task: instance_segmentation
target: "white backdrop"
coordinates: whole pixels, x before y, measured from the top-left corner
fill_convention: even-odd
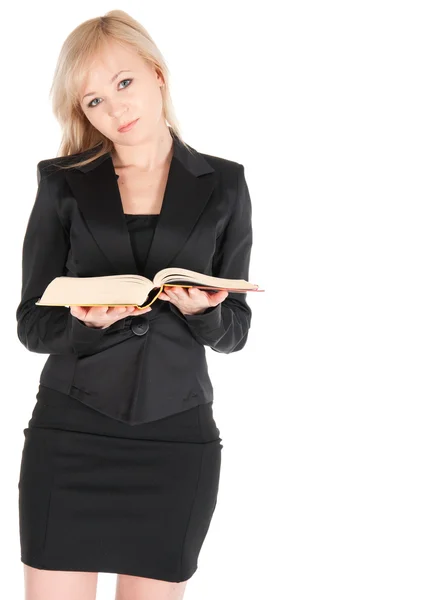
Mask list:
[[[36,163],[56,156],[61,136],[47,97],[62,40],[81,22],[118,7],[128,12],[147,28],[165,56],[171,72],[174,102],[186,141],[197,150],[243,163],[253,206],[254,244],[249,279],[267,289],[265,293],[248,296],[253,313],[249,342],[241,352],[226,356],[206,351],[215,391],[214,413],[224,445],[218,504],[199,559],[199,569],[187,585],[186,600],[285,598],[291,600],[431,599],[432,522],[431,453],[431,174],[431,22],[428,2],[368,0],[361,2],[303,0],[299,2],[196,1],[124,2],[116,6],[104,1],[61,3],[40,0],[34,4],[11,3],[2,12],[1,62],[2,188],[1,250],[3,273],[2,435],[1,440],[2,495],[0,560],[4,586],[23,598],[22,566],[19,553],[17,485],[25,427],[29,421],[45,356],[27,352],[16,336],[15,312],[20,299],[22,239],[36,192]],[[115,575],[99,575],[98,600],[114,598]]]

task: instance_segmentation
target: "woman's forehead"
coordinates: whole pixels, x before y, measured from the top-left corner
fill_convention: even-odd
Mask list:
[[[122,53],[123,47],[119,51],[112,49],[96,53],[82,65],[75,79],[78,84],[82,86],[90,85],[92,81],[102,84],[109,84],[112,78],[121,71],[141,71],[147,69],[148,65],[144,59],[135,51],[128,50]]]

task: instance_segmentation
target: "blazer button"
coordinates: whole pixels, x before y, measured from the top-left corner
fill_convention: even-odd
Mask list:
[[[132,321],[131,328],[134,334],[140,336],[146,334],[149,329],[149,322],[147,318],[143,315],[144,316],[132,317]]]

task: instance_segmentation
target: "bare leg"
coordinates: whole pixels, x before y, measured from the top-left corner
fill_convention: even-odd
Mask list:
[[[25,600],[62,600],[95,600],[97,587],[98,573],[88,572],[64,571],[58,571],[37,569],[24,564]]]
[[[118,575],[117,580],[116,595],[115,600],[182,600],[184,596],[187,581],[177,583],[164,581],[142,577],[131,576],[127,575]]]

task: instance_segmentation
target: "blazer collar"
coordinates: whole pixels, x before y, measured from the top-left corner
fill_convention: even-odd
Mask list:
[[[175,259],[181,250],[209,200],[215,184],[215,172],[202,155],[189,146],[190,153],[172,133],[174,148],[161,210],[147,260],[148,277],[153,278],[158,271],[169,266],[183,266],[175,264]],[[120,274],[139,274],[138,268],[134,257],[122,204],[111,153],[107,152],[96,160],[83,166],[65,170],[65,175],[74,195],[80,211],[89,229],[104,257],[104,261],[94,266],[101,275]]]

